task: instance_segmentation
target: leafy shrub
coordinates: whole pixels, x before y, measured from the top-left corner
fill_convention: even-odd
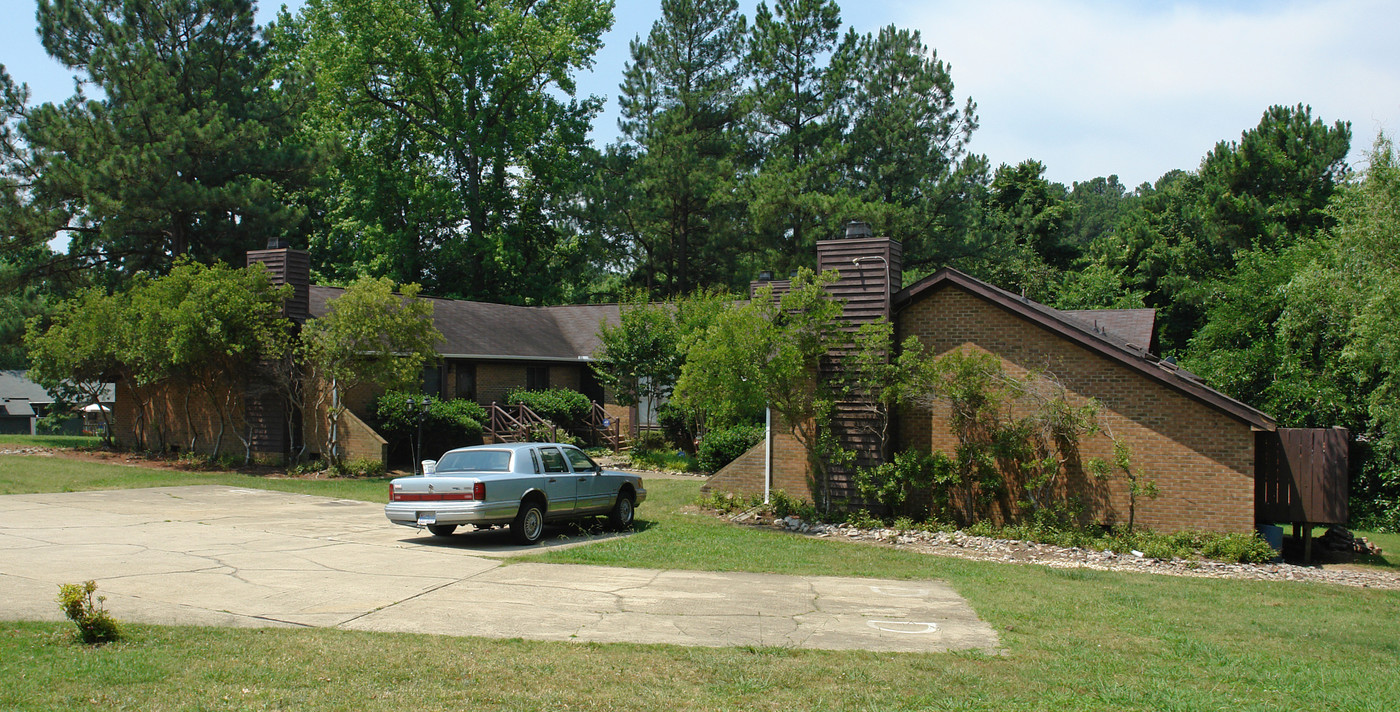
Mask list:
[[[852,526],[863,529],[880,529],[884,528],[884,522],[874,516],[868,511],[864,509],[857,509],[848,513],[846,517],[846,523]]]
[[[507,394],[506,401],[513,405],[524,405],[542,417],[555,423],[570,428],[580,425],[589,415],[592,405],[591,401],[583,394],[569,389],[559,388],[553,388],[538,391],[514,390]]]
[[[698,455],[696,444],[696,417],[692,412],[673,402],[667,402],[658,408],[656,412],[656,420],[666,437],[680,448],[693,455]]]
[[[391,458],[397,461],[413,460],[412,449],[418,430],[420,416],[422,420],[422,459],[431,459],[448,450],[469,445],[481,444],[482,423],[488,418],[485,409],[474,402],[463,399],[444,400],[428,396],[428,407],[424,411],[422,404],[423,395],[390,390],[376,399],[371,424],[380,435],[390,441],[392,450]]]
[[[1179,558],[1184,559],[1204,558],[1235,563],[1262,563],[1272,560],[1276,552],[1257,534],[1249,534],[1182,531],[1168,534],[1139,529],[1129,530],[1125,526],[1106,531],[1098,527],[1062,526],[1050,520],[1007,526],[997,526],[983,520],[965,528],[966,533],[976,536],[1037,542],[1059,546],[1112,551],[1121,555],[1136,551],[1148,558],[1165,559]]]
[[[695,460],[683,451],[661,450],[638,450],[634,448],[631,457],[633,465],[663,471],[690,472],[699,472],[699,466]]]
[[[336,468],[336,475],[343,477],[377,477],[385,474],[385,466],[382,461],[365,458],[357,458],[341,462]]]
[[[294,463],[287,468],[287,475],[293,477],[297,477],[314,474],[322,472],[326,469],[326,463],[321,460],[308,460],[302,462]]]
[[[909,449],[896,454],[893,462],[886,462],[874,467],[857,467],[854,476],[854,485],[862,499],[878,505],[890,513],[908,515],[921,519],[926,518],[932,503],[932,491],[935,485],[950,480],[953,476],[953,463],[943,452],[929,453]]]
[[[529,430],[527,436],[531,441],[540,442],[555,442],[577,446],[583,446],[583,441],[566,430],[550,422],[535,424]]]
[[[742,425],[720,430],[711,431],[704,437],[698,449],[698,462],[701,468],[708,472],[715,472],[722,468],[763,440],[765,427],[756,425]]]
[[[1205,557],[1222,561],[1230,561],[1244,563],[1260,563],[1272,560],[1276,553],[1256,532],[1248,534],[1220,534],[1208,536],[1201,546],[1201,554]]]
[[[77,625],[79,639],[85,644],[94,644],[117,640],[121,636],[117,621],[110,616],[102,605],[106,601],[106,596],[97,596],[95,603],[93,595],[97,588],[95,581],[89,580],[82,584],[61,584],[57,601],[67,617]]]
[[[657,452],[670,450],[671,446],[663,433],[655,430],[641,430],[633,444],[634,455],[639,452]]]
[[[741,494],[722,492],[713,492],[697,500],[697,506],[727,514],[748,509],[761,504],[762,498],[758,495],[745,496]]]
[[[780,518],[790,516],[795,516],[805,521],[818,521],[818,512],[816,506],[805,499],[793,497],[782,490],[775,490],[770,493],[770,505],[775,516]]]

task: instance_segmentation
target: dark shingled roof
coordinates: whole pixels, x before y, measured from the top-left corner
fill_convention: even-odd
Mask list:
[[[1144,339],[1140,330],[1132,339],[1100,323],[1105,328],[1095,328],[1093,315],[1086,320],[1083,314],[1096,315],[1098,309],[1072,314],[1060,311],[981,281],[952,268],[943,268],[894,295],[894,309],[900,310],[922,297],[948,286],[956,286],[998,307],[1030,321],[1038,326],[1124,365],[1128,368],[1260,430],[1273,430],[1277,427],[1271,416],[1205,385],[1200,379],[1148,352],[1150,329]],[[1142,319],[1138,316],[1122,318],[1126,323]],[[1122,328],[1132,332],[1131,324]],[[1109,310],[1135,312],[1143,310]]]
[[[443,356],[564,361],[575,361],[591,357],[599,345],[598,333],[601,323],[616,325],[619,321],[619,307],[615,304],[535,307],[496,304],[484,302],[429,298],[434,307],[434,322],[446,339],[437,349]],[[344,289],[312,285],[309,292],[310,313],[313,318],[324,316],[327,302],[342,294]]]
[[[24,400],[32,404],[50,404],[56,401],[42,386],[28,378],[24,370],[0,370],[0,399],[9,399]],[[102,403],[112,403],[115,399],[115,391],[114,384],[104,384],[100,397]]]
[[[1131,344],[1135,344],[1145,349],[1150,349],[1153,343],[1153,333],[1155,322],[1155,308],[1134,309],[1061,310],[1061,313],[1078,320],[1093,329],[1099,329],[1115,335]]]

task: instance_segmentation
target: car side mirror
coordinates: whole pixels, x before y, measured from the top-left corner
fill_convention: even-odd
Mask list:
[[[437,461],[433,460],[425,460],[421,462],[421,469],[424,476],[430,476],[435,474],[435,472]]]

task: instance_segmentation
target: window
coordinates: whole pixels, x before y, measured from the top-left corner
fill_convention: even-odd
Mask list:
[[[507,450],[468,450],[457,452],[451,452],[443,456],[437,467],[438,473],[449,472],[479,472],[483,471],[500,472],[508,472],[510,468],[511,452]]]
[[[526,390],[545,390],[549,388],[549,367],[545,366],[530,366],[526,368]]]
[[[545,473],[567,473],[568,469],[563,456],[557,448],[550,447],[548,448],[542,448],[539,450],[544,466]]]
[[[423,372],[423,393],[430,396],[441,397],[442,393],[442,368],[440,364],[426,367]]]
[[[575,472],[579,473],[596,471],[597,466],[586,454],[579,450],[572,448],[565,448],[564,453],[568,458]]]
[[[455,394],[457,398],[475,401],[477,396],[476,377],[476,364],[458,364],[455,369]]]

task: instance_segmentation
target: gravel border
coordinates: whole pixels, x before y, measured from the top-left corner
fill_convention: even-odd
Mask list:
[[[727,518],[737,522],[771,526],[802,535],[893,547],[897,549],[972,560],[1047,566],[1053,568],[1129,572],[1204,578],[1221,578],[1272,581],[1303,581],[1400,591],[1400,574],[1370,569],[1332,568],[1286,564],[1240,564],[1204,560],[1156,559],[1136,554],[1127,554],[976,536],[960,532],[930,532],[914,530],[862,529],[844,524],[809,524],[793,517],[766,521],[745,520],[743,514]]]

